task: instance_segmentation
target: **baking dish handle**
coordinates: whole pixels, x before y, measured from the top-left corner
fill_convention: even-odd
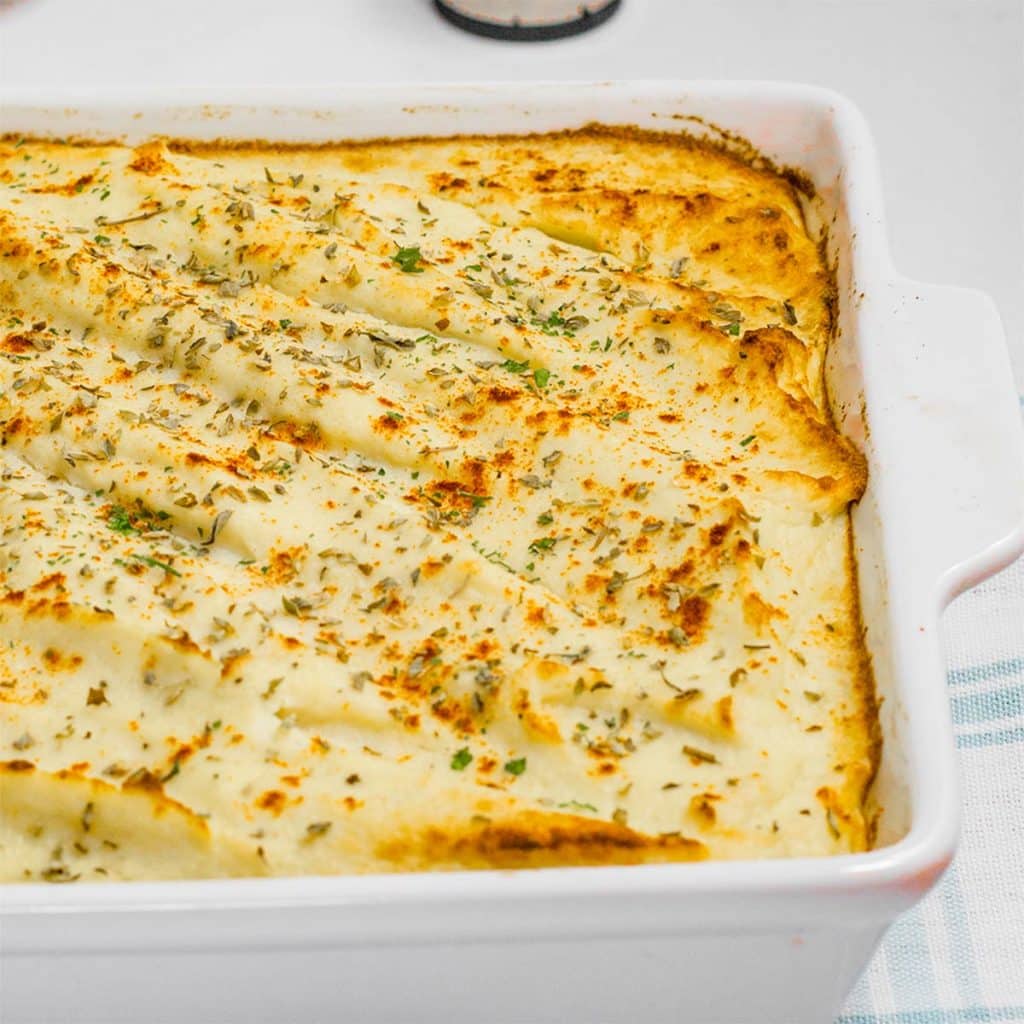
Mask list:
[[[901,433],[876,450],[894,452],[896,474],[884,474],[900,492],[893,507],[906,510],[904,540],[911,558],[900,560],[922,574],[918,581],[930,587],[937,583],[942,604],[1013,561],[1024,549],[1024,423],[1000,316],[990,296],[972,289],[923,284],[907,279],[894,281],[894,319],[886,360],[895,372],[886,376],[886,401],[899,404],[884,417]]]

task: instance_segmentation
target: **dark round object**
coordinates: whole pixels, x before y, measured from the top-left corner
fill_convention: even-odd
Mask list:
[[[606,22],[619,8],[622,0],[609,0],[580,5],[583,13],[568,20],[542,23],[525,23],[516,17],[505,21],[498,21],[470,15],[456,9],[443,0],[434,0],[435,7],[449,22],[469,32],[491,38],[512,41],[543,41],[564,38],[584,32]]]

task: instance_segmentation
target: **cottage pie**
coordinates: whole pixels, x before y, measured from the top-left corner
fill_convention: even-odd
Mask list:
[[[848,510],[865,488],[865,462],[830,420],[822,366],[832,327],[833,283],[789,177],[691,138],[594,128],[549,136],[402,140],[314,147],[153,141],[135,147],[8,138],[0,144],[0,643],[0,879],[53,881],[312,874],[821,855],[864,850],[872,835],[865,799],[878,752],[871,678],[860,629]]]

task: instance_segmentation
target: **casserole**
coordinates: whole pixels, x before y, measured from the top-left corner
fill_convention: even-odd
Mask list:
[[[942,674],[938,626],[940,609],[959,591],[1008,563],[1024,546],[1024,439],[997,317],[990,302],[978,293],[913,284],[891,271],[884,239],[880,192],[870,139],[858,112],[833,94],[797,86],[665,84],[587,86],[370,88],[325,101],[313,95],[223,97],[216,107],[157,97],[129,102],[97,95],[76,111],[41,96],[6,96],[2,131],[141,139],[154,134],[299,140],[557,129],[593,122],[715,133],[708,123],[736,132],[774,160],[801,168],[816,184],[820,202],[806,214],[826,226],[839,289],[839,330],[826,369],[837,423],[865,452],[870,466],[869,488],[853,515],[863,616],[879,694],[884,748],[875,794],[882,811],[876,850],[826,859],[558,869],[529,872],[10,887],[2,893],[5,1011],[14,1020],[314,1019],[328,1007],[358,1019],[657,1020],[684,1015],[704,1021],[819,1021],[835,1009],[887,925],[933,885],[953,855],[957,829],[955,754]],[[51,983],[58,955],[62,986]]]
[[[8,137],[0,148],[0,294],[10,330],[0,341],[0,425],[5,492],[0,497],[0,881],[243,877],[797,856],[865,850],[872,827],[863,807],[876,762],[872,692],[857,606],[847,507],[864,491],[864,459],[824,410],[823,360],[831,332],[832,280],[786,178],[683,136],[608,129],[556,134],[288,147],[279,144],[91,146]]]

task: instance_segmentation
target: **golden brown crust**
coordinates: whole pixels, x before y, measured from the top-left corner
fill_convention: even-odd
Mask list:
[[[594,821],[578,816],[530,811],[499,821],[479,820],[462,828],[430,826],[407,836],[397,835],[380,844],[377,851],[382,860],[399,870],[421,870],[442,865],[452,868],[534,868],[567,865],[618,865],[706,859],[708,851],[699,841],[679,835],[646,836],[614,822]]]
[[[0,711],[12,840],[0,841],[0,872],[28,856],[30,877],[278,874],[628,863],[864,850],[871,838],[863,798],[877,762],[877,724],[858,614],[846,508],[865,488],[865,461],[833,425],[821,382],[835,293],[792,184],[747,154],[620,128],[570,133],[289,147],[254,144],[1,145],[0,351],[4,534],[0,543]],[[119,852],[82,839],[82,803],[94,804],[86,820],[127,829]],[[32,804],[53,802],[53,820],[28,820]],[[155,820],[182,840],[153,846]],[[57,835],[64,860],[47,860]]]

